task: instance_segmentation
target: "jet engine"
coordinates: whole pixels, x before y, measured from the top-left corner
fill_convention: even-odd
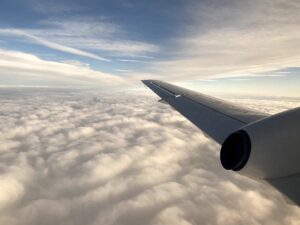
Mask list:
[[[220,155],[221,164],[225,169],[235,171],[249,177],[256,179],[263,179],[284,177],[300,173],[300,108],[296,108],[291,110],[276,114],[272,116],[256,121],[245,126],[228,136],[222,145]]]

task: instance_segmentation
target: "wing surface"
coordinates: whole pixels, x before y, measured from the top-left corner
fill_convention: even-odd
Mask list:
[[[143,80],[142,82],[158,95],[162,100],[170,105],[179,112],[210,137],[221,145],[228,136],[228,135],[247,124],[266,117],[270,115],[264,113],[251,110],[243,107],[237,106],[228,102],[193,91],[176,86],[165,82],[154,80]]]
[[[224,140],[232,133],[243,126],[269,116],[268,114],[259,112],[235,105],[225,101],[182,88],[165,82],[154,80],[145,80],[142,82],[158,95],[161,99],[161,101],[170,105],[218,143],[223,144]],[[300,205],[300,174],[296,174],[291,176],[271,179],[264,179],[270,184],[287,197],[288,201]]]

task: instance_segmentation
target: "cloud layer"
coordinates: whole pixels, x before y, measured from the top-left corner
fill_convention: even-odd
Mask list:
[[[203,136],[201,132],[168,106],[156,102],[156,98],[146,93],[119,93],[107,95],[93,92],[83,92],[40,90],[1,89],[0,140],[0,223],[14,225],[41,224],[184,224],[296,224],[300,219],[300,208],[286,204],[281,195],[266,184],[259,183],[229,172],[224,171],[219,163],[219,146]],[[273,110],[280,111],[288,107],[299,105],[299,100],[287,106],[284,102],[278,100]],[[258,107],[260,101],[247,99],[246,104]]]

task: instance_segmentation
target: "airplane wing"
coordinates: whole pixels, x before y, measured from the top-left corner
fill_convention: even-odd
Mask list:
[[[228,102],[202,94],[167,83],[155,80],[143,80],[142,82],[158,95],[165,102],[169,104],[204,132],[218,143],[222,144],[228,135],[247,124],[266,117],[270,115],[264,113],[237,106]]]
[[[165,82],[154,80],[143,80],[142,82],[158,95],[162,101],[170,105],[215,141],[221,145],[220,158],[221,163],[224,169],[234,171],[257,180],[265,180],[280,192],[291,202],[300,205],[300,150],[299,152],[300,141],[299,137],[300,131],[300,107],[273,115],[271,115],[241,107],[225,101],[182,88]]]

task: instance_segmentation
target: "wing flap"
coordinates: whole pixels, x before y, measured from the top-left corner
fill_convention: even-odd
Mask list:
[[[267,183],[268,182],[279,191],[282,193],[293,203],[300,205],[300,191],[299,193],[300,187],[300,174],[295,174],[297,175],[294,175],[286,177],[274,179],[267,179]]]

